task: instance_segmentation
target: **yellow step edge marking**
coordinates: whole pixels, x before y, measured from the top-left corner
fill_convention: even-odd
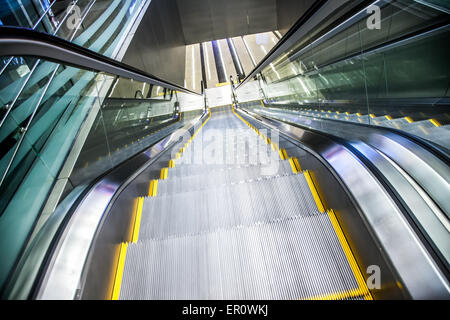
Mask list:
[[[225,85],[230,85],[230,82],[225,82],[221,83],[218,83],[217,82],[216,87],[227,86]]]
[[[352,252],[344,234],[337,219],[333,210],[329,210],[327,213],[331,221],[339,240],[355,277],[359,287],[359,289],[364,297],[365,300],[373,300],[372,296],[365,282],[360,269],[359,268]]]
[[[362,114],[358,112],[358,113],[355,114],[360,117],[361,115],[362,117]]]
[[[285,160],[282,150],[283,149],[280,149],[278,150],[279,154],[281,160]]]
[[[287,153],[285,149],[282,149],[282,151],[284,159],[288,159],[288,157]]]
[[[292,158],[294,163],[297,170],[297,172],[301,172],[302,170],[298,160],[296,157],[294,157]]]
[[[361,290],[357,289],[351,289],[353,290],[348,290],[340,292],[334,293],[329,294],[329,293],[311,297],[305,298],[301,300],[343,300],[358,297],[365,297]]]
[[[265,107],[263,100],[260,100],[260,102],[263,108],[264,107]]]
[[[412,118],[410,117],[404,117],[405,120],[409,123],[413,123],[414,122]]]
[[[385,118],[388,120],[392,120],[392,117],[389,115],[385,115]]]
[[[137,198],[135,198],[133,202],[132,215],[130,224],[129,233],[127,237],[127,241],[130,242],[132,241],[133,237],[134,230],[136,218],[138,210],[139,202],[139,197]]]
[[[151,197],[155,197],[157,193],[157,190],[158,180],[151,180],[150,183],[149,187],[149,191],[148,196]]]
[[[437,127],[439,127],[442,125],[435,119],[429,119],[430,122]]]
[[[373,114],[368,115],[372,118],[376,118],[377,117]]]
[[[154,181],[156,180],[151,180],[149,184],[149,188],[148,195],[150,197],[154,196],[153,195]]]
[[[208,109],[208,116],[206,119],[197,130],[195,130],[191,137],[189,139],[179,151],[179,152],[175,154],[175,159],[179,159],[181,158],[181,154],[185,152],[187,148],[196,136],[211,117],[211,109],[212,108]],[[164,168],[162,169],[161,170],[160,179],[163,180],[167,178],[167,176],[168,168]],[[169,168],[171,168],[175,167],[175,162],[172,161],[174,160],[170,160],[169,163]]]
[[[297,174],[298,173],[297,169],[293,160],[293,158],[289,158],[289,162],[291,166],[291,168],[294,174]]]
[[[120,247],[120,250],[118,262],[114,279],[112,294],[111,300],[118,300],[119,298],[122,279],[127,249],[127,243],[122,243]]]
[[[319,212],[324,213],[325,211],[322,201],[315,186],[309,171],[305,170],[307,171],[304,171],[304,175],[307,181],[309,187],[313,196],[319,211]]]
[[[167,176],[168,168],[162,168],[161,171],[160,176],[160,180],[163,180],[167,178]]]
[[[144,198],[143,197],[139,197],[137,206],[136,215],[134,223],[133,233],[131,241],[132,243],[136,243],[138,239],[140,226],[142,214],[143,202]]]
[[[169,168],[174,168],[175,167],[175,163],[174,160],[170,160],[169,163]]]
[[[157,194],[158,180],[153,180],[154,184],[153,182],[152,197],[156,197]]]
[[[271,139],[266,136],[265,135],[260,133],[258,129],[249,123],[238,114],[236,112],[233,105],[232,106],[232,112],[242,121],[255,131],[255,133],[259,136],[268,144],[270,144],[273,150],[278,150],[279,152],[280,157],[282,160],[287,159],[287,155],[285,150],[283,148],[283,151],[279,149],[278,145],[274,144],[272,144]],[[283,153],[284,150],[284,155]]]

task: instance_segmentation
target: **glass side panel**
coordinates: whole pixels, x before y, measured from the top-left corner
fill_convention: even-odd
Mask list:
[[[36,58],[24,57],[3,57],[2,61],[2,71],[0,78],[0,102],[2,107],[0,111],[0,119],[3,119],[9,107],[12,103],[15,97],[15,93],[17,93],[27,80],[30,75],[30,73],[37,60]]]
[[[145,1],[127,0],[106,0],[102,1],[86,0],[77,0],[73,2],[60,2],[50,3],[40,0],[26,1],[20,0],[1,0],[6,2],[1,12],[2,16],[10,17],[4,21],[2,25],[23,26],[51,34],[110,57],[115,57],[131,25]],[[37,59],[25,57],[2,57],[0,72],[0,121],[5,121],[8,108],[16,108],[16,104],[21,101],[16,100],[28,96],[23,90],[37,85],[45,88],[44,80],[49,79],[55,67],[48,62],[41,62]],[[18,19],[32,8],[35,8],[34,13],[28,13],[31,18],[31,25],[22,24],[23,19]],[[59,77],[72,78],[71,71],[67,70]],[[62,81],[54,81],[59,84]]]
[[[320,25],[316,28],[326,31],[320,36],[309,35],[288,49],[260,72],[254,81],[250,81],[236,91],[241,106],[258,113],[352,141],[362,141],[370,145],[376,138],[366,127],[385,127],[439,149],[445,155],[450,153],[450,101],[449,97],[450,79],[450,18],[447,1],[402,0],[383,3],[380,9],[380,28],[369,27],[368,20],[370,15],[363,10],[334,27],[326,28]],[[421,213],[412,212],[413,218],[430,240],[431,246],[448,262],[448,231],[443,222],[448,214],[443,207],[436,216],[440,220],[432,228]],[[410,177],[416,168],[402,168]],[[427,190],[429,198],[438,203],[432,191]],[[247,92],[259,90],[259,96],[253,97]]]
[[[4,254],[0,264],[0,287],[4,284],[31,235],[36,234],[52,214],[46,206],[50,194],[58,196],[60,202],[75,187],[88,184],[112,168],[149,147],[185,124],[184,120],[200,116],[201,112],[191,113],[186,117],[179,112],[179,104],[176,92],[167,88],[107,74],[89,71],[33,58],[16,59],[19,65],[33,65],[28,73],[24,73],[27,81],[5,83],[0,89],[2,101],[8,103],[15,99],[15,103],[1,113],[3,122],[0,128],[0,173],[2,179],[0,185],[0,249]],[[8,89],[15,85],[24,86],[16,100]],[[15,74],[17,66],[15,61],[8,66],[11,73],[20,81],[20,77]]]
[[[100,74],[106,83],[111,84],[111,89],[103,95],[103,103],[97,115],[88,137],[75,165],[74,171],[70,178],[72,184],[77,185],[98,176],[98,172],[102,172],[128,159],[131,154],[137,154],[167,134],[167,127],[171,130],[180,127],[183,123],[175,108],[177,97],[173,91],[160,87],[130,79],[118,78],[105,74]],[[142,98],[143,94],[147,97],[150,93],[151,98]]]
[[[19,26],[31,28],[35,24],[43,13],[46,6],[50,6],[48,1],[16,0],[0,0],[0,15],[1,25],[10,26]]]
[[[273,107],[295,109],[311,116],[393,128],[426,140],[440,148],[450,150],[450,120],[449,105],[450,61],[447,54],[450,49],[450,17],[448,13],[427,1],[404,0],[384,4],[380,9],[380,29],[375,29],[368,26],[368,14],[364,14],[348,20],[319,37],[310,39],[302,45],[296,44],[263,70],[259,76],[259,86],[266,103]]]

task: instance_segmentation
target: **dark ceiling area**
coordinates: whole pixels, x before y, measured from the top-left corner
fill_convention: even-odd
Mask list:
[[[125,55],[123,61],[137,68],[181,85],[184,83],[186,45],[239,36],[277,30],[284,34],[306,11],[315,0],[152,0],[138,27]]]
[[[190,44],[244,35],[277,30],[287,31],[295,22],[310,6],[315,0],[176,0],[180,16],[184,39],[186,44]]]
[[[277,29],[276,0],[181,0],[177,0],[185,42],[188,44],[197,43],[243,35],[275,30]]]

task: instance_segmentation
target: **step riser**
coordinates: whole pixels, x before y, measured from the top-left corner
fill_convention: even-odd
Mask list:
[[[179,194],[148,198],[144,201],[139,239],[162,239],[167,237],[189,235],[229,228],[240,225],[245,226],[263,222],[288,219],[297,216],[307,216],[319,214],[316,204],[303,175],[293,175],[255,182],[224,186],[205,190],[201,192],[188,192]]]
[[[237,228],[189,237],[171,239],[163,241],[147,241],[129,245],[128,249],[120,298],[125,299],[298,299],[314,297],[328,293],[344,292],[358,287],[349,267],[327,215],[304,218],[269,224],[264,224],[247,228]]]
[[[268,179],[279,176],[292,175],[293,173],[290,165],[288,161],[280,162],[280,169],[274,175],[261,175],[261,168],[239,168],[225,169],[209,171],[208,174],[180,175],[176,176],[169,170],[167,179],[159,181],[158,188],[158,195],[162,196],[185,192],[202,190],[214,187],[218,187],[226,185],[231,185],[243,182],[249,182],[259,180]]]

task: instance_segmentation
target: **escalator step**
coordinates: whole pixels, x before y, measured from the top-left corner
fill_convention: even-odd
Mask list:
[[[220,229],[290,218],[298,216],[308,216],[320,214],[310,190],[304,175],[291,175],[244,183],[231,184],[205,189],[201,191],[193,191],[164,195],[160,193],[160,185],[158,185],[158,197],[145,198],[143,208],[139,239],[159,239],[176,236],[202,233]]]
[[[341,299],[363,299],[363,293],[359,288],[347,253],[341,245],[342,238],[337,235],[334,215],[320,212],[305,176],[297,160],[274,148],[269,144],[264,144],[276,170],[263,170],[269,167],[261,162],[249,163],[248,155],[258,151],[257,147],[240,148],[236,141],[224,140],[227,152],[231,150],[244,157],[244,164],[187,164],[186,159],[200,155],[208,146],[208,142],[195,150],[195,142],[186,146],[179,154],[179,158],[172,158],[169,168],[164,168],[163,180],[154,180],[151,190],[158,189],[152,196],[144,198],[139,222],[140,228],[137,242],[128,244],[119,299],[308,299],[312,298]],[[227,130],[242,138],[248,136],[248,131],[257,139],[264,141],[228,108],[217,108],[207,126],[202,129],[202,133],[210,134],[210,129]]]
[[[234,184],[245,181],[270,178],[279,175],[291,175],[292,173],[291,167],[288,160],[284,160],[273,163],[280,166],[277,169],[275,165],[273,171],[267,167],[267,174],[264,176],[265,171],[259,166],[225,167],[219,168],[212,170],[207,170],[203,165],[201,169],[190,170],[191,174],[187,174],[187,168],[181,168],[176,174],[174,168],[170,168],[168,172],[168,178],[160,181],[159,188],[159,194],[161,195],[192,191],[196,191],[218,186],[229,184]]]
[[[335,233],[329,218],[326,214],[295,218],[251,225],[246,227],[237,227],[189,236],[177,237],[161,240],[147,240],[129,245],[124,270],[120,299],[305,299],[320,296],[331,298],[348,294],[349,298],[362,298],[358,294],[358,286]]]
[[[288,166],[289,162],[280,161],[278,153],[273,153],[274,158],[270,159],[269,158],[265,161],[260,161],[264,164],[257,164],[257,161],[249,161],[243,159],[242,164],[211,164],[207,165],[203,164],[199,164],[181,165],[176,163],[174,168],[170,168],[167,176],[168,180],[172,177],[184,177],[196,175],[206,175],[213,172],[246,168],[253,173],[254,176],[259,175],[265,175],[266,169],[263,172],[262,168],[267,168],[271,167],[278,168],[278,171],[273,173],[268,170],[267,174],[283,174],[291,171]],[[256,164],[251,163],[256,162]]]

